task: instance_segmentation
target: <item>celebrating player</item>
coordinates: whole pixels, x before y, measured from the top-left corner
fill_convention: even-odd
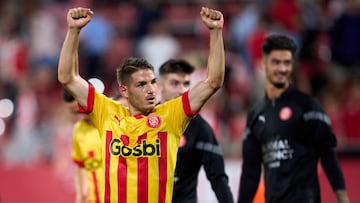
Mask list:
[[[153,66],[143,59],[139,58],[126,58],[116,71],[121,95],[127,99],[127,108],[98,92],[85,80],[79,74],[78,53],[79,39],[82,28],[90,22],[94,13],[88,8],[74,8],[69,10],[67,15],[68,31],[61,50],[58,68],[58,80],[74,97],[81,107],[81,111],[89,114],[91,120],[99,130],[103,145],[105,178],[104,197],[104,202],[171,202],[172,198],[174,179],[174,172],[179,142],[182,134],[192,118],[212,95],[222,86],[224,78],[224,50],[222,32],[224,20],[221,12],[202,6],[200,13],[202,21],[210,31],[210,48],[208,62],[208,72],[207,77],[181,96],[163,104],[157,105],[157,83]]]

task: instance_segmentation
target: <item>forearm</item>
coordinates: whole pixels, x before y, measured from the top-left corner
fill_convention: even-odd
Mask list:
[[[230,188],[228,184],[228,180],[226,176],[220,176],[215,180],[212,182],[211,183],[212,187],[219,202],[220,203],[233,203],[234,201],[232,193]]]
[[[343,174],[334,149],[329,149],[327,150],[322,150],[320,160],[321,158],[321,164],[327,176],[332,187],[333,191],[344,190],[345,190],[345,182]]]
[[[208,69],[207,80],[213,89],[217,89],[221,87],[223,83],[224,79],[225,67],[225,57],[223,39],[222,33],[222,29],[211,29],[210,32],[210,47],[208,61]]]
[[[88,85],[87,81],[82,78],[79,74],[78,50],[80,34],[80,29],[69,29],[68,31],[61,50],[58,67],[58,79],[60,83],[68,89],[77,101],[81,106],[87,106],[87,101]]]
[[[78,50],[80,34],[80,30],[78,29],[69,29],[65,38],[60,54],[58,68],[58,78],[59,82],[65,85],[69,83],[73,80],[74,80],[74,77],[79,75],[78,60]]]
[[[78,167],[76,169],[75,179],[76,195],[76,203],[86,203],[88,199],[88,189],[87,176],[87,172],[84,168]]]
[[[346,190],[336,190],[335,193],[336,198],[338,203],[348,203],[350,202],[347,194]]]
[[[250,203],[252,202],[257,191],[261,176],[261,167],[253,165],[249,165],[245,164],[242,168],[242,172],[240,180],[239,189],[238,199],[238,203]]]
[[[229,186],[228,177],[225,171],[225,164],[222,155],[211,153],[205,155],[204,161],[205,159],[205,161],[203,166],[206,173],[206,175],[211,184],[212,189],[215,193],[219,203],[233,203],[234,201],[233,196],[231,190]],[[212,145],[218,147],[218,143],[213,141]],[[214,136],[216,135],[211,135]]]

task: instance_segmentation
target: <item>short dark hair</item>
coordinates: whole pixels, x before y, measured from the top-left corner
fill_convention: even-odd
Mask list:
[[[117,81],[119,85],[126,84],[128,84],[131,77],[130,77],[133,73],[138,71],[140,70],[149,69],[153,71],[154,71],[154,67],[146,60],[142,58],[130,57],[128,58],[126,58],[119,66],[116,71],[117,77]]]
[[[270,54],[272,50],[287,50],[291,52],[294,57],[297,49],[297,47],[294,41],[294,40],[289,37],[285,35],[279,34],[273,34],[269,36],[268,36],[262,46],[262,52],[264,56],[266,56]]]
[[[160,66],[159,71],[159,75],[162,76],[163,76],[170,73],[181,73],[190,74],[194,72],[195,68],[195,67],[185,60],[181,59],[169,59]]]
[[[64,101],[69,103],[74,101],[75,99],[70,93],[70,92],[63,87],[62,90],[63,99]]]

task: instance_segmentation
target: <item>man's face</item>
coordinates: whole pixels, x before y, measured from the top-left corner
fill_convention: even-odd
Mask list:
[[[287,86],[292,73],[293,67],[293,61],[292,54],[290,51],[284,50],[273,50],[268,56],[264,58],[263,65],[264,66],[267,80],[267,83],[272,85],[277,88],[283,88]]]
[[[160,82],[161,86],[161,102],[164,102],[177,97],[181,95],[190,88],[190,75],[185,73],[169,73],[161,78]]]
[[[157,102],[156,98],[157,86],[157,82],[153,71],[148,69],[142,70],[136,72],[131,75],[131,79],[129,84],[123,87],[125,88],[123,96],[128,97],[128,103],[129,107],[135,111],[131,113],[139,114],[143,114],[151,111],[155,106]]]

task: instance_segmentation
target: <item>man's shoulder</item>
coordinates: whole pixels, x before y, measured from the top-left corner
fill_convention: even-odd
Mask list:
[[[198,134],[195,136],[205,137],[214,135],[213,134],[213,129],[210,124],[205,120],[207,119],[203,118],[199,113],[198,115],[194,116],[190,122],[185,132],[185,134],[192,133]]]
[[[208,121],[205,120],[202,115],[198,114],[192,118],[190,122],[190,124],[194,125],[198,125],[199,127],[199,125],[204,126],[210,126],[210,123],[209,125]]]
[[[249,110],[248,113],[248,115],[257,114],[262,111],[265,107],[266,102],[266,98],[262,98],[262,99],[258,101],[254,104],[252,106]]]
[[[310,109],[317,108],[321,107],[321,104],[319,99],[310,94],[299,90],[294,90],[290,96],[292,98],[293,102],[297,103],[300,106],[305,109]]]

